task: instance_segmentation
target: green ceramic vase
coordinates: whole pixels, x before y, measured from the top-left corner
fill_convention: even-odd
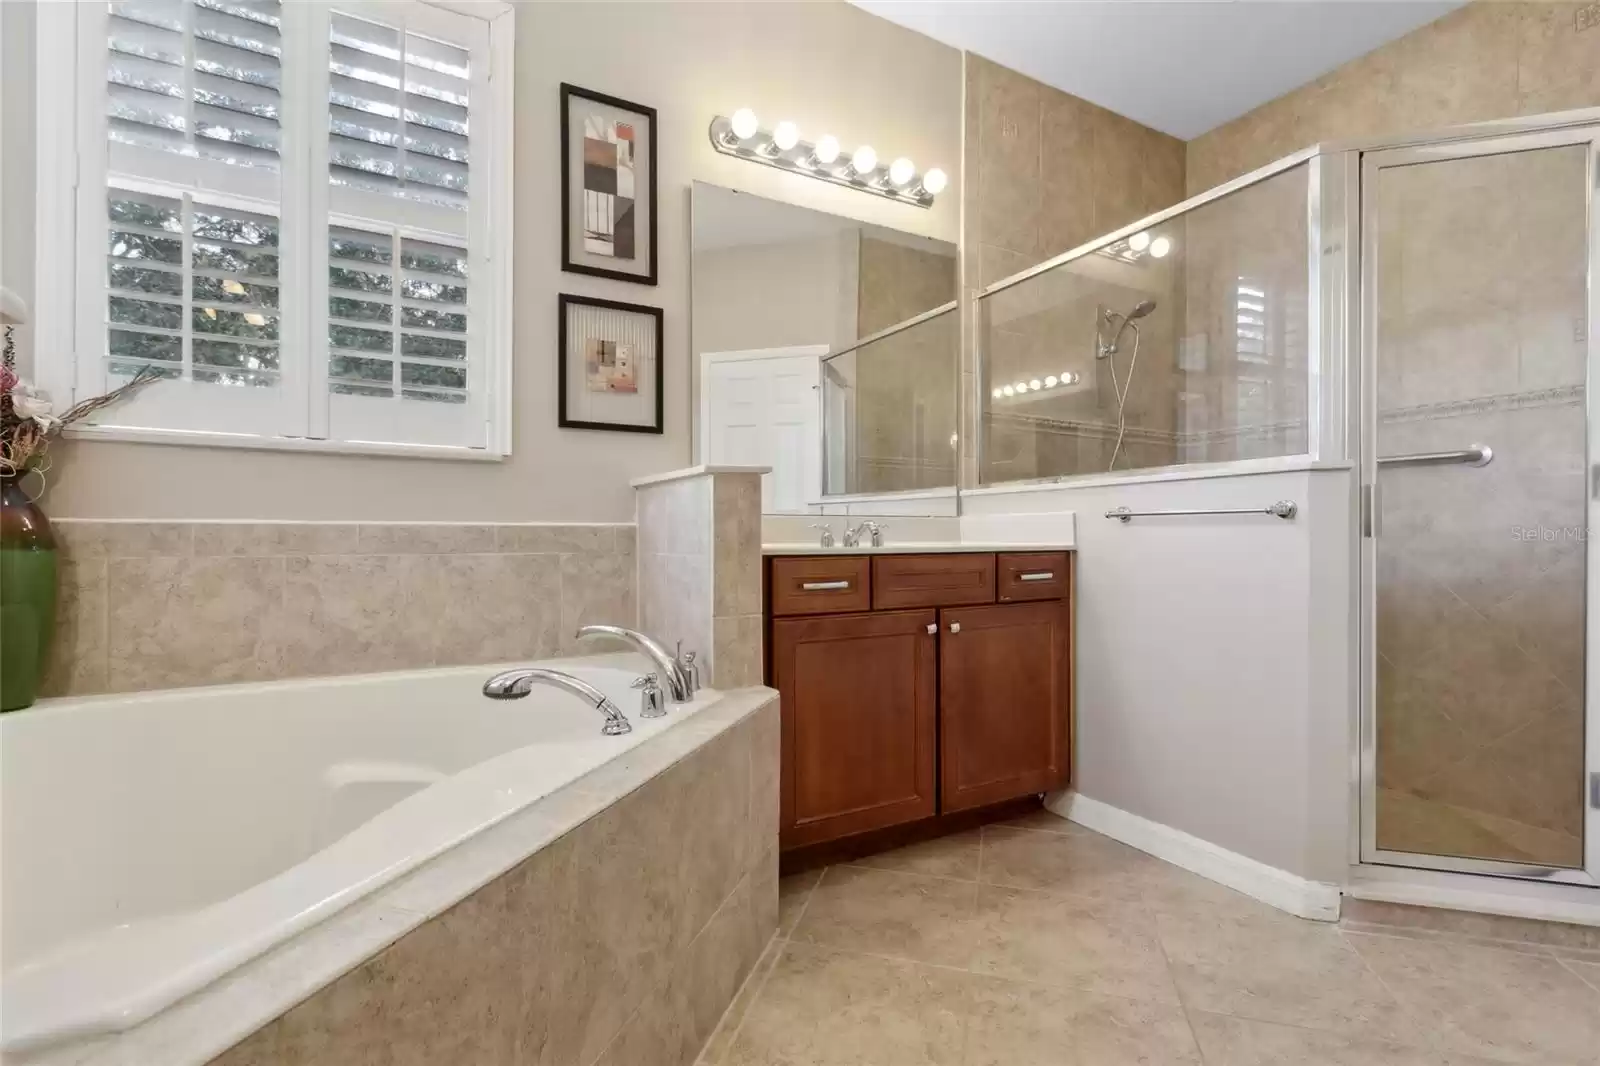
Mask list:
[[[57,545],[47,518],[14,477],[0,478],[0,712],[28,707],[35,702],[53,634],[57,597]]]

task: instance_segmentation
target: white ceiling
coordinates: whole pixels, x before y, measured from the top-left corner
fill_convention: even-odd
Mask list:
[[[1030,0],[851,0],[856,6],[951,45],[975,53],[1171,135],[1189,140],[1462,5],[1458,0]]]

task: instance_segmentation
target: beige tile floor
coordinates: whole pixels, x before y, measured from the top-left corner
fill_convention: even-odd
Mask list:
[[[1482,1066],[1489,1063],[1600,1065],[1600,952],[1457,939],[1434,932],[1387,936],[1299,920],[1044,812],[1027,818],[784,879],[778,934],[700,1058],[703,1066],[1320,1066]]]

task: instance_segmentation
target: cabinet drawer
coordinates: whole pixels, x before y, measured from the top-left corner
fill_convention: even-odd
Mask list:
[[[1067,553],[1063,552],[1037,552],[1033,553],[1003,553],[997,556],[997,599],[1001,602],[1016,602],[1061,599],[1067,595],[1068,587]]]
[[[771,560],[771,614],[776,617],[783,616],[860,612],[871,609],[870,559],[864,556],[842,557],[778,557]]]
[[[952,554],[878,556],[873,558],[873,608],[878,609],[975,605],[993,603],[995,596],[995,555],[986,553],[950,553]]]

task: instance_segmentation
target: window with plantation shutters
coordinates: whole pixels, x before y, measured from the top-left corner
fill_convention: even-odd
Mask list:
[[[74,90],[78,149],[72,392],[97,393],[150,366],[163,380],[102,414],[90,431],[275,446],[444,449],[496,455],[508,452],[510,7],[381,0],[113,0],[41,9],[41,19],[71,19],[77,50]]]

